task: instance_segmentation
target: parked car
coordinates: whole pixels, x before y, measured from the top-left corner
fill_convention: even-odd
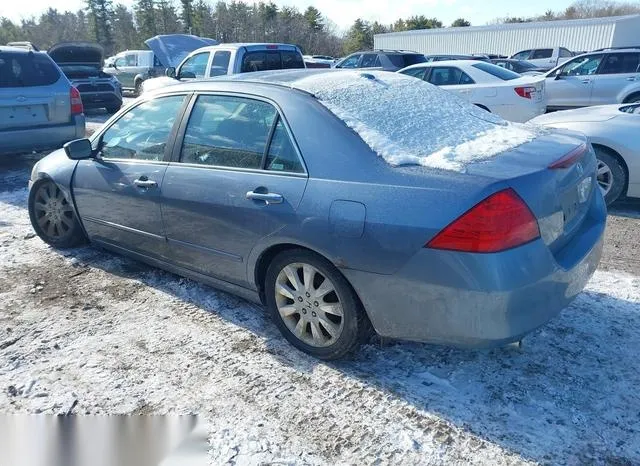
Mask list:
[[[483,55],[478,55],[440,54],[425,55],[426,61],[427,62],[449,61],[454,60],[466,60],[489,61],[489,58]]]
[[[122,105],[122,88],[120,82],[114,77],[102,71],[103,57],[103,48],[98,44],[86,42],[67,42],[57,44],[50,48],[48,53],[79,92],[85,109],[105,108],[110,114],[118,111]]]
[[[25,50],[39,51],[38,47],[35,46],[35,45],[28,41],[17,41],[13,42],[8,42],[6,46],[27,49]]]
[[[544,113],[546,109],[545,88],[544,77],[523,76],[495,65],[480,61],[462,60],[418,64],[399,71],[401,73],[418,78],[444,88],[483,109],[496,114],[507,120],[517,122],[525,122],[536,116]]]
[[[490,61],[496,65],[502,67],[519,74],[523,75],[538,76],[543,74],[547,71],[529,62],[523,60],[503,59],[494,59]]]
[[[579,294],[598,265],[606,216],[605,204],[595,182],[596,159],[584,136],[507,123],[433,86],[399,74],[373,71],[292,70],[283,72],[248,73],[214,80],[202,80],[161,89],[128,107],[87,140],[74,141],[35,164],[30,181],[29,212],[35,232],[54,247],[70,247],[88,240],[107,248],[196,279],[266,305],[282,333],[297,349],[328,360],[345,355],[369,334],[370,325],[383,336],[472,347],[496,346],[515,341],[552,318]]]
[[[65,142],[83,137],[85,133],[85,120],[80,93],[72,85],[52,59],[44,52],[38,52],[20,48],[0,46],[0,154],[29,152],[61,147]]]
[[[554,48],[545,48],[531,49],[518,52],[511,56],[511,59],[528,61],[534,65],[544,70],[549,70],[569,60],[575,54],[563,47],[556,47]]]
[[[586,108],[550,113],[536,118],[531,122],[550,127],[568,129],[578,131],[588,136],[594,148],[598,163],[597,181],[608,205],[623,197],[631,197],[640,198],[640,139],[637,134],[640,129],[640,104],[596,106]]]
[[[389,71],[395,71],[417,63],[424,63],[426,60],[425,56],[416,52],[408,51],[386,50],[375,50],[371,51],[357,52],[344,58],[335,64],[335,68],[341,69],[368,68]]]
[[[331,57],[327,56],[319,55],[303,55],[304,62],[307,68],[331,68],[335,63],[335,59]]]
[[[581,55],[550,71],[546,75],[546,85],[549,110],[567,109],[593,105],[599,105],[640,102],[640,49],[614,49],[605,51],[588,53]]]
[[[177,68],[169,67],[166,72],[166,77],[152,79],[145,82],[143,88],[144,92],[198,78],[206,78],[232,74],[270,70],[293,69],[306,68],[300,49],[296,45],[263,43],[237,43],[235,44],[223,44],[198,49],[190,53]]]
[[[105,61],[105,71],[115,76],[122,84],[124,90],[132,92],[137,96],[141,94],[143,82],[149,79],[164,76],[167,68],[178,66],[188,53],[200,48],[218,44],[214,39],[185,34],[171,34],[167,35],[159,35],[145,41],[150,50],[130,50],[117,54],[114,61],[110,67]]]

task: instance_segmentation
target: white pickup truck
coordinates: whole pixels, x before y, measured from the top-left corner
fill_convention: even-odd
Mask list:
[[[567,61],[575,55],[572,52],[563,47],[556,47],[554,48],[539,48],[520,51],[510,57],[511,59],[528,61],[537,67],[544,70],[549,70]]]

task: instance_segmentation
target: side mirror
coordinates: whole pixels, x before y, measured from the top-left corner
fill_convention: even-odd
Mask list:
[[[114,69],[118,70],[117,64],[115,62],[111,65]]]
[[[176,76],[176,71],[175,67],[167,67],[165,71],[165,76],[172,78],[175,78]]]
[[[196,74],[190,71],[183,71],[185,72],[181,72],[178,76],[178,79],[196,79]]]
[[[79,160],[88,159],[93,157],[93,152],[90,140],[86,138],[78,139],[68,142],[62,146],[68,158],[74,160]]]
[[[557,72],[559,73],[556,73],[554,80],[555,78],[555,80],[559,80],[561,79],[563,75],[562,72]]]

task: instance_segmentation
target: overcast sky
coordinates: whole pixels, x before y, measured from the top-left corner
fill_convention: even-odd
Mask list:
[[[529,16],[543,13],[550,8],[555,11],[565,9],[573,1],[559,0],[541,0],[525,2],[516,2],[512,0],[273,0],[280,6],[295,6],[302,10],[312,4],[342,29],[346,29],[358,17],[369,20],[377,20],[387,24],[408,16],[423,14],[429,17],[436,17],[449,26],[457,17],[464,17],[474,25],[483,25],[495,18],[509,16]],[[14,0],[0,0],[0,16],[5,16],[15,21],[34,15],[38,15],[50,6],[62,10],[76,10],[85,6],[84,0],[29,0],[25,3]],[[114,0],[113,4],[120,3],[130,6],[134,0]],[[179,4],[179,0],[174,0],[175,5]],[[211,4],[216,0],[210,0]]]

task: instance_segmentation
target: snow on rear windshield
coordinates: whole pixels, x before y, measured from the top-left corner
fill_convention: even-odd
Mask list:
[[[312,93],[325,106],[352,129],[379,155],[392,165],[416,164],[436,168],[463,171],[469,163],[486,160],[535,138],[544,130],[533,126],[508,123],[498,117],[467,103],[456,96],[421,80],[396,73],[369,71],[365,73],[357,71],[338,71],[308,76],[294,82],[292,86]]]

